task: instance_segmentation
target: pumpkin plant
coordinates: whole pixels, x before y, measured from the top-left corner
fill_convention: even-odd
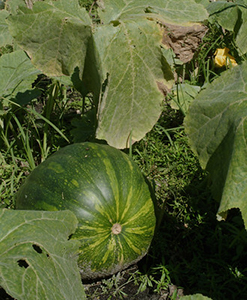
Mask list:
[[[240,65],[233,67],[226,71],[224,71],[220,77],[216,79],[203,90],[197,96],[190,106],[188,113],[185,118],[185,127],[193,150],[198,156],[202,167],[208,170],[211,176],[212,183],[211,187],[215,198],[219,203],[218,218],[225,218],[229,209],[238,208],[241,210],[245,226],[247,227],[246,187],[247,170],[246,129],[246,120],[247,104],[246,99],[247,63],[245,62]]]
[[[143,138],[147,132],[151,130],[161,114],[161,106],[165,93],[171,88],[174,81],[171,68],[164,54],[162,41],[165,27],[176,26],[180,28],[191,27],[207,19],[208,14],[205,8],[193,0],[137,0],[119,1],[111,0],[98,1],[99,6],[97,13],[99,20],[92,19],[84,8],[80,7],[77,0],[41,1],[27,1],[33,5],[26,6],[26,0],[8,0],[8,11],[1,11],[0,18],[3,24],[2,41],[14,40],[29,56],[34,66],[43,73],[51,77],[65,76],[71,79],[73,85],[85,95],[93,92],[94,102],[94,108],[97,113],[94,126],[96,138],[106,140],[108,144],[117,148],[126,148],[132,143]]]
[[[235,1],[222,1],[212,2],[205,5],[207,10],[209,14],[209,20],[212,24],[216,22],[224,29],[234,33],[235,37],[235,42],[238,49],[239,54],[242,55],[247,52],[246,34],[247,26],[247,0],[237,0]]]
[[[77,254],[79,246],[79,242],[75,240],[68,240],[69,236],[76,230],[78,222],[74,214],[69,211],[55,212],[33,211],[23,211],[0,209],[0,286],[4,288],[9,295],[18,300],[31,300],[35,299],[60,300],[72,299],[79,300],[85,300],[86,296],[81,281],[79,270],[77,264]]]
[[[55,211],[69,209],[76,215],[79,222],[77,230],[71,237],[81,242],[78,264],[80,268],[82,277],[89,279],[112,274],[141,259],[147,252],[153,237],[155,225],[155,217],[153,204],[149,187],[138,167],[129,156],[121,151],[106,145],[90,143],[79,143],[65,147],[51,156],[31,173],[17,193],[16,202],[16,209],[45,210]]]

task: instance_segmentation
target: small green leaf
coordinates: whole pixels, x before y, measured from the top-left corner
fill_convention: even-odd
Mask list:
[[[19,8],[17,15],[10,16],[8,20],[10,32],[17,42],[30,56],[34,65],[44,73],[51,76],[71,75],[77,66],[82,74],[88,41],[91,36],[91,21],[85,9],[80,7],[77,0],[70,1],[64,0],[57,1],[35,2],[32,10],[22,7]]]
[[[173,87],[172,92],[173,90],[174,96],[171,102],[171,107],[174,109],[179,109],[185,114],[187,113],[190,103],[192,102],[199,92],[201,88],[200,87],[200,86],[191,85],[186,83],[182,83],[184,84],[179,84]]]
[[[0,9],[4,9],[5,5],[4,0],[0,0]]]
[[[211,84],[207,85],[206,89],[201,91],[198,96],[191,104],[187,115],[185,119],[185,127],[189,137],[192,148],[199,157],[202,167],[207,169],[211,175],[212,179],[212,189],[214,196],[220,203],[218,214],[224,214],[224,212],[232,208],[240,208],[245,224],[247,228],[247,208],[246,204],[247,186],[247,148],[246,144],[247,134],[247,90],[246,86],[247,78],[247,62],[243,64],[232,68],[224,73]]]
[[[79,248],[78,242],[74,240],[68,240],[69,236],[77,229],[77,218],[69,211],[54,212],[32,211],[23,211],[0,209],[0,284],[6,291],[11,296],[19,300],[31,300],[35,299],[58,300],[76,299],[81,300],[86,299],[79,272],[77,265],[77,252]]]

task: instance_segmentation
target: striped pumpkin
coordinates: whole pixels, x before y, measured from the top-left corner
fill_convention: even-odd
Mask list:
[[[155,216],[149,188],[139,169],[129,156],[121,151],[106,145],[91,143],[80,143],[67,146],[54,154],[36,168],[28,177],[18,192],[16,198],[16,209],[47,210],[51,211],[68,209],[74,212],[78,219],[79,224],[77,230],[72,237],[79,240],[81,244],[78,262],[83,279],[92,279],[113,274],[140,260],[147,252],[153,236],[155,225]]]

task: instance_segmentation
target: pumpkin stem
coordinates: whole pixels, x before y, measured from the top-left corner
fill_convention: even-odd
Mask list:
[[[122,227],[119,223],[115,223],[114,225],[113,223],[112,229],[111,229],[113,234],[117,234],[116,235],[121,233]]]

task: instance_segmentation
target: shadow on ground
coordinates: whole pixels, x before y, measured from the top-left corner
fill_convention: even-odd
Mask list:
[[[174,211],[172,211],[172,203],[174,199],[167,200],[164,216],[159,229],[154,239],[150,254],[145,263],[154,265],[164,261],[169,272],[173,284],[182,287],[185,294],[191,294],[200,293],[215,300],[235,299],[242,300],[247,299],[247,233],[244,226],[240,211],[236,209],[229,211],[226,221],[218,221],[216,217],[218,204],[212,199],[211,194],[207,186],[207,177],[200,181],[195,178],[184,190],[184,196],[187,202],[187,206],[188,212],[186,220],[180,219],[178,215],[174,216]]]

